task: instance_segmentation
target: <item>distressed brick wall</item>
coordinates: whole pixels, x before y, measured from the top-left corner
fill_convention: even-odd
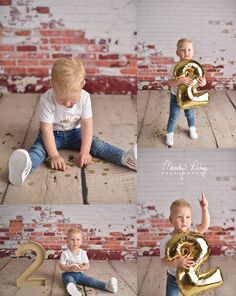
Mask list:
[[[86,1],[66,0],[59,1],[53,0],[42,1],[36,0],[25,1],[15,0],[0,0],[0,83],[2,92],[44,92],[49,86],[49,79],[51,66],[57,58],[74,56],[83,60],[87,71],[87,77],[86,90],[92,93],[121,94],[134,94],[136,90],[136,56],[135,52],[136,40],[136,10],[135,1],[123,0],[119,1],[111,0],[90,0]]]
[[[226,89],[236,89],[236,25],[235,21],[236,9],[236,3],[234,0],[196,1],[183,0],[182,2],[171,0],[166,1],[162,0],[153,1],[149,0],[144,1],[138,0],[138,89],[167,89],[167,82],[168,72],[170,68],[178,59],[176,55],[176,41],[181,38],[186,37],[193,40],[195,51],[194,59],[200,62],[203,66],[205,70],[207,79],[207,84],[206,88],[219,90]]]
[[[179,150],[163,151],[152,149],[140,150],[139,151],[139,176],[138,178],[139,190],[138,226],[138,239],[139,255],[159,255],[159,243],[162,238],[173,229],[168,221],[170,204],[176,199],[183,198],[189,201],[192,205],[193,211],[192,223],[196,225],[201,222],[201,212],[198,200],[200,193],[204,192],[209,203],[209,210],[211,218],[211,225],[206,235],[206,237],[210,246],[212,255],[236,255],[236,221],[235,217],[236,209],[236,155],[234,149],[209,150]]]
[[[62,249],[66,247],[66,234],[68,229],[72,227],[82,227],[84,231],[84,242],[82,247],[87,250],[90,259],[132,260],[136,258],[137,241],[136,240],[136,206],[86,206],[13,206],[6,205],[0,207],[0,257],[5,257],[14,256],[15,251],[21,243],[32,240],[41,244],[46,251],[46,259],[58,259]]]

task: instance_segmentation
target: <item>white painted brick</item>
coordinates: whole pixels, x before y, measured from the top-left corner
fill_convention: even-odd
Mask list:
[[[224,225],[222,224],[232,225],[230,218],[235,217],[236,205],[236,153],[234,149],[208,150],[203,149],[197,150],[175,150],[171,149],[171,151],[151,149],[139,149],[138,194],[139,203],[143,203],[149,205],[156,205],[165,216],[169,217],[169,207],[172,201],[176,199],[183,198],[191,202],[193,209],[198,209],[193,211],[194,218],[199,221],[201,212],[198,202],[198,198],[201,192],[204,192],[209,202],[209,206],[211,217],[212,225]],[[205,178],[195,174],[185,175],[182,180],[180,175],[170,174],[163,174],[163,164],[167,159],[177,165],[182,164],[183,167],[187,163],[189,173],[191,172],[189,166],[194,160],[198,160],[202,165],[207,167],[208,171]]]

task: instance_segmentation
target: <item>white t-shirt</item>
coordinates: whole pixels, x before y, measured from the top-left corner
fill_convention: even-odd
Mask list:
[[[60,263],[64,265],[67,264],[67,265],[78,264],[89,263],[89,259],[88,259],[86,251],[82,249],[80,249],[78,254],[74,254],[69,250],[71,249],[66,249],[68,250],[62,251],[60,259]]]
[[[168,76],[168,80],[173,79],[173,73],[175,65],[176,64],[172,65],[169,71]],[[171,94],[172,94],[176,95],[177,93],[177,87],[171,87],[170,90]]]
[[[59,104],[55,101],[52,88],[50,89],[40,97],[40,113],[39,117],[41,122],[49,123],[53,123],[53,130],[60,131],[66,131],[81,127],[80,120],[82,118],[92,118],[92,111],[90,95],[86,90],[82,90],[81,94],[80,99],[72,108],[68,108],[63,105]]]
[[[165,254],[165,250],[167,242],[173,237],[171,236],[173,235],[169,234],[162,239],[164,240],[161,240],[160,245],[160,257],[161,259],[166,257]],[[167,269],[169,274],[170,274],[174,276],[176,275],[176,268],[172,267],[173,266],[169,266]],[[197,231],[197,226],[196,226],[189,228],[189,231]]]

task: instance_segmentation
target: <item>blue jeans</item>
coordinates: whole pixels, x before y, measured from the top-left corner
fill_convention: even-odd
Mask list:
[[[172,275],[167,272],[167,276],[166,291],[166,296],[178,296],[179,290],[178,285],[177,285],[175,276]]]
[[[170,103],[169,120],[168,118],[167,131],[169,133],[174,132],[175,126],[177,121],[179,117],[180,111],[181,110],[177,103],[177,100],[176,95],[172,94],[171,93]],[[195,110],[193,109],[185,109],[184,111],[188,124],[189,128],[195,126]]]
[[[64,285],[67,286],[68,283],[73,283],[76,285],[83,285],[98,289],[103,290],[107,290],[106,287],[107,286],[105,282],[103,282],[92,277],[90,277],[85,274],[81,272],[64,272],[63,274],[62,272],[62,277]]]
[[[122,165],[122,159],[125,153],[122,149],[111,145],[103,141],[97,137],[93,136],[90,152],[93,157],[101,158],[110,162],[120,165]],[[81,146],[81,129],[80,128],[67,131],[54,131],[55,142],[58,150],[65,149],[73,149],[79,151]],[[30,149],[29,153],[32,163],[32,172],[36,168],[42,163],[43,163],[48,156],[43,141],[41,132],[40,130],[38,136],[35,142]]]

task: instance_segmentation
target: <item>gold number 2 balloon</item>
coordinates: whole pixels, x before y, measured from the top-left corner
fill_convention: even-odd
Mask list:
[[[173,76],[177,79],[181,78],[182,77],[186,77],[190,78],[193,82],[192,86],[187,86],[183,84],[179,85],[177,91],[177,102],[180,108],[183,109],[193,108],[206,105],[209,101],[209,92],[207,91],[197,91],[198,84],[197,79],[199,76],[203,76],[204,72],[202,66],[197,62],[193,60],[183,60],[176,64],[176,65],[173,72]]]
[[[206,262],[209,256],[209,248],[208,244],[203,235],[196,232],[183,232],[173,236],[173,238],[167,242],[165,252],[167,260],[171,261],[180,257],[184,255],[188,255],[193,258],[194,265],[187,269],[181,268],[177,268],[176,275],[176,280],[180,290],[183,296],[189,296],[198,295],[198,294],[217,287],[223,284],[223,279],[221,271],[218,267],[208,269],[204,271],[200,271],[201,266]]]
[[[17,248],[16,255],[17,257],[21,256],[25,254],[27,250],[33,250],[36,254],[36,260],[18,277],[16,281],[17,285],[17,287],[32,287],[45,286],[46,284],[46,279],[44,278],[30,278],[31,274],[37,269],[41,266],[44,261],[45,257],[45,253],[43,247],[39,244],[35,242],[31,241],[29,241],[29,242],[21,244],[18,249]]]

